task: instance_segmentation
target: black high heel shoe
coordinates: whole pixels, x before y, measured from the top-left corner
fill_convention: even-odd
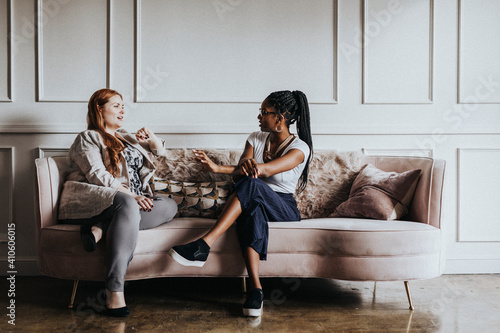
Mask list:
[[[93,225],[86,224],[82,224],[80,228],[80,235],[85,251],[89,252],[93,252],[96,248],[97,244],[94,236],[91,230],[92,226]]]
[[[106,310],[104,314],[111,317],[128,317],[130,314],[130,312],[127,306],[119,308],[111,309],[108,308],[106,304],[107,304],[107,296],[105,293],[103,299],[104,301]]]
[[[131,314],[127,306],[124,307],[112,309],[107,308],[107,305],[106,307],[106,315],[113,317],[127,317]]]

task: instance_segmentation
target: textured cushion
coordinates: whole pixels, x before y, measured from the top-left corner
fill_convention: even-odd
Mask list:
[[[163,195],[172,198],[178,204],[178,211],[177,216],[184,217],[195,217],[216,218],[220,213],[230,193],[231,187],[231,182],[184,182],[158,178],[155,178],[152,184],[155,194]]]
[[[413,196],[421,171],[420,169],[407,171],[402,173],[392,172],[386,172],[379,169],[369,163],[357,176],[352,186],[348,200],[337,207],[332,216],[371,218],[382,220],[391,220],[400,219],[408,213],[409,204]]]
[[[186,182],[210,182],[231,181],[233,176],[229,175],[213,173],[205,169],[201,163],[195,160],[194,155],[191,149],[183,149],[175,148],[173,149],[167,149],[164,156],[160,156],[155,159],[155,165],[156,167],[155,176],[160,178]],[[236,165],[242,152],[241,150],[228,150],[206,149],[204,151],[211,160],[220,165]]]
[[[334,211],[337,206],[348,199],[351,187],[358,173],[366,165],[365,157],[362,153],[354,152],[323,151],[319,150],[314,152],[314,156],[310,163],[309,169],[308,184],[304,191],[295,196],[300,214],[302,219],[319,218],[326,218]]]

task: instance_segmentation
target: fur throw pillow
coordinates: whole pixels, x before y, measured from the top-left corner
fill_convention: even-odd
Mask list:
[[[295,196],[301,217],[305,219],[309,218],[328,217],[335,209],[339,205],[348,199],[351,187],[358,173],[366,163],[363,154],[359,152],[341,152],[329,150],[319,150],[314,152],[314,157],[310,164],[308,185],[303,192]],[[165,156],[157,157],[155,161],[156,171],[155,177],[183,182],[209,182],[232,181],[231,175],[214,174],[205,170],[200,163],[195,160],[193,152],[189,149],[167,149]],[[242,150],[225,150],[209,149],[204,151],[216,164],[233,165],[237,164]]]
[[[180,149],[167,149],[165,156],[157,157],[154,163],[156,167],[155,176],[161,178],[184,182],[208,182],[231,181],[232,177],[228,175],[220,174],[215,174],[205,170],[201,164],[194,159],[194,154],[191,149]],[[242,152],[237,150],[222,150],[210,149],[205,151],[208,157],[212,159],[215,163],[225,165],[236,165]]]
[[[303,219],[327,217],[333,212],[337,206],[348,199],[351,187],[357,175],[366,163],[364,155],[359,152],[342,152],[327,150],[323,151],[319,150],[314,152],[314,157],[310,163],[309,170],[308,184],[303,192],[295,196],[301,216]]]

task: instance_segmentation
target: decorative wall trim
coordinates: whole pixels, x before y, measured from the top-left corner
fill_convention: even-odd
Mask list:
[[[338,104],[339,94],[338,96],[339,90],[338,84],[339,70],[339,58],[338,39],[339,23],[338,4],[338,0],[333,0],[333,39],[334,37],[333,44],[334,49],[333,54],[335,58],[333,65],[334,65],[333,81],[335,87],[333,93],[333,102],[325,104]],[[312,100],[311,104],[322,104],[320,103],[315,103]]]
[[[407,156],[426,157],[433,158],[433,149],[410,149],[412,148],[404,149],[406,148],[400,149],[393,149],[389,148],[385,149],[372,149],[362,148],[362,152],[367,155],[374,156]]]
[[[7,165],[8,163],[7,170],[1,170],[8,175],[7,188],[1,189],[7,192],[8,208],[7,216],[2,216],[2,222],[6,224],[14,222],[13,221],[14,189],[15,169],[14,155],[15,147],[0,147],[0,154],[6,154],[8,160]],[[5,243],[7,240],[7,234],[3,233],[0,233],[0,243]],[[3,230],[7,230],[6,228]]]
[[[55,125],[44,124],[38,125],[30,125],[21,124],[17,125],[0,125],[0,134],[4,133],[13,134],[32,134],[36,133],[43,134],[77,134],[86,129],[86,125],[70,124],[65,124],[64,127]]]
[[[47,148],[38,147],[37,150],[37,158],[44,158],[46,154],[52,156],[62,156],[67,155],[68,151],[69,153],[69,148],[51,148],[45,147]]]
[[[6,14],[7,18],[6,25],[7,45],[5,45],[5,49],[7,61],[7,78],[6,76],[7,83],[7,87],[6,96],[0,96],[0,102],[12,102],[12,51],[13,53],[12,46],[13,33],[12,30],[12,0],[2,0],[6,2],[6,7],[7,11]]]
[[[476,258],[472,259],[445,259],[445,268],[443,274],[496,274],[500,273],[500,259],[489,259]]]
[[[359,125],[348,126],[333,128],[330,126],[319,126],[313,127],[313,135],[340,136],[391,136],[395,135],[406,136],[427,136],[431,137],[437,133],[428,131],[427,129],[417,130],[410,124],[406,127],[399,125],[385,128],[383,132],[377,131],[370,124],[366,125]],[[235,124],[230,127],[220,128],[220,126],[204,125],[184,125],[172,126],[160,124],[143,124],[158,134],[243,134],[247,135],[251,132],[258,129],[252,124]],[[0,125],[0,135],[5,134],[77,134],[86,129],[86,124],[65,124],[63,128],[61,125],[46,124],[32,125],[19,124],[5,125]],[[499,132],[492,131],[482,132],[480,127],[471,131],[459,133],[455,132],[445,133],[441,133],[442,136],[467,136],[476,135],[480,136],[489,135],[499,135]]]
[[[139,87],[143,86],[141,79],[142,75],[141,60],[141,52],[142,48],[141,31],[142,18],[141,16],[142,0],[135,0],[135,48],[134,71],[134,102],[139,103],[179,103],[192,104],[205,103],[228,104],[253,103],[260,104],[262,100],[240,102],[220,100],[216,101],[211,101],[199,100],[195,101],[177,100],[171,100],[167,99],[163,100],[147,101],[140,97]],[[333,67],[334,73],[332,73],[333,77],[334,90],[332,93],[332,101],[318,101],[310,100],[308,104],[317,105],[334,105],[338,104],[338,91],[339,93],[338,80],[339,75],[338,72],[338,27],[339,23],[338,10],[338,0],[332,0],[333,4],[333,41],[334,50],[333,51],[334,58]]]
[[[500,101],[483,101],[475,99],[473,102],[468,102],[464,100],[464,95],[463,97],[461,91],[462,69],[463,68],[462,51],[463,42],[462,40],[463,22],[462,0],[458,0],[458,39],[457,62],[457,103],[460,104],[500,104]]]
[[[16,257],[16,270],[19,276],[41,276],[41,275],[38,269],[37,258],[35,257]],[[9,267],[8,258],[4,257],[0,257],[0,269],[3,273],[10,271]]]
[[[388,104],[395,105],[410,105],[429,104],[433,104],[433,95],[434,61],[434,0],[429,0],[430,7],[429,10],[429,83],[428,91],[429,89],[428,99],[424,101],[410,102],[393,102],[389,101],[385,102],[371,102],[367,100],[367,82],[366,78],[367,68],[366,42],[367,30],[366,30],[368,18],[368,10],[367,8],[369,0],[363,0],[362,11],[362,104],[379,105],[384,105]]]
[[[470,152],[496,153],[500,155],[500,148],[458,148],[457,151],[457,235],[456,239],[457,243],[499,243],[500,239],[494,232],[489,235],[497,237],[494,239],[476,239],[478,240],[464,238],[462,235],[461,228],[464,224],[464,220],[462,214],[461,215],[463,204],[462,200],[463,186],[463,181],[464,177],[471,177],[471,175],[467,175],[463,174],[462,166],[464,161],[465,153]],[[476,212],[479,214],[482,212]],[[479,216],[478,219],[482,219]]]
[[[112,20],[111,3],[112,0],[106,0],[107,2],[107,18],[106,41],[106,88],[110,88],[111,80],[111,51],[112,53],[111,44],[112,33],[111,24]]]
[[[69,99],[45,97],[43,80],[44,76],[43,67],[43,28],[44,24],[43,19],[44,14],[43,7],[43,0],[37,0],[36,4],[35,19],[35,57],[36,61],[35,68],[35,76],[36,102],[49,102],[56,103],[60,102],[65,103],[87,103],[89,99]],[[109,87],[110,81],[110,63],[111,59],[110,55],[111,21],[111,15],[110,11],[111,7],[111,0],[105,0],[106,2],[107,13],[106,32],[106,87]]]

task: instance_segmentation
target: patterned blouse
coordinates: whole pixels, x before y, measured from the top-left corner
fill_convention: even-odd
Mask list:
[[[140,179],[139,172],[143,165],[143,155],[135,148],[127,143],[124,142],[125,146],[126,146],[122,153],[126,161],[129,175],[130,183],[130,189],[134,194],[139,195],[143,195],[142,188],[142,184]]]

